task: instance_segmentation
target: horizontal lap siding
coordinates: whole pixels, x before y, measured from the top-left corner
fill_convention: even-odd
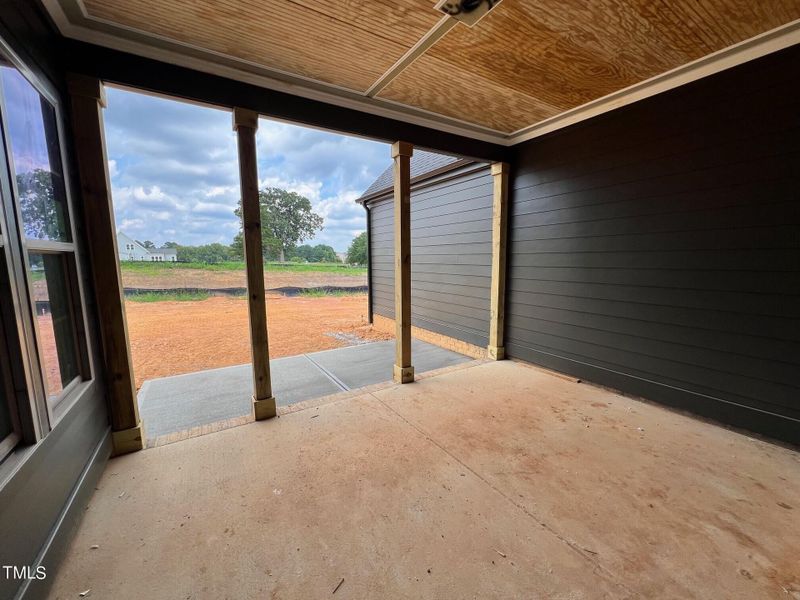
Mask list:
[[[800,439],[800,116],[800,49],[790,49],[519,146],[512,170],[506,336],[508,354],[514,356],[797,443]]]
[[[450,174],[424,187],[413,185],[411,207],[412,249],[412,321],[413,325],[480,346],[488,345],[491,263],[491,237],[492,181],[488,166],[475,173],[474,166]],[[394,319],[393,222],[393,205],[391,197],[370,203],[373,311],[377,314]]]

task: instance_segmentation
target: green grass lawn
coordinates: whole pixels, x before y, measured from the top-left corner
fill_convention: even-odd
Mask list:
[[[358,295],[365,295],[366,293],[360,290],[355,291],[343,290],[328,290],[316,288],[310,288],[312,289],[307,289],[300,292],[300,296],[313,298],[324,297],[338,297]]]
[[[130,295],[126,299],[130,301],[137,302],[148,303],[166,301],[201,301],[209,298],[210,294],[206,292],[149,292]]]
[[[121,268],[123,273],[137,273],[151,275],[163,274],[172,271],[190,269],[214,271],[245,271],[245,262],[225,262],[213,264],[199,263],[140,262],[134,262],[122,261]],[[364,275],[367,267],[355,267],[338,263],[292,263],[264,262],[266,272],[317,272],[334,273],[344,275]]]

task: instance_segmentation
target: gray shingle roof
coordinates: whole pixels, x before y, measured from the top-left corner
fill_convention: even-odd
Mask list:
[[[428,151],[415,149],[411,158],[411,162],[410,167],[412,180],[462,160],[460,158]],[[390,165],[367,189],[357,201],[361,201],[362,199],[393,188],[393,165]]]

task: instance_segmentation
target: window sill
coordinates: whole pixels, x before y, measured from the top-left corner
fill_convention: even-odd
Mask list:
[[[88,380],[82,380],[77,376],[64,388],[59,396],[48,399],[48,404],[50,415],[50,429],[52,431],[69,411],[78,403],[79,399],[83,397],[88,389],[96,382],[92,379]]]
[[[61,420],[88,395],[96,390],[96,380],[76,381],[67,386],[66,391],[52,411],[51,430],[34,444],[24,445],[18,445],[0,464],[0,492],[8,484],[42,444],[55,430]]]

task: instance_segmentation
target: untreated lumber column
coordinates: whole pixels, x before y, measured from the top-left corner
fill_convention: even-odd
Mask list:
[[[491,291],[489,343],[487,349],[488,358],[501,361],[505,358],[504,341],[504,316],[506,269],[507,225],[509,164],[505,163],[492,163],[491,170],[493,182],[492,254]]]
[[[272,394],[269,357],[262,245],[261,220],[259,198],[255,135],[258,125],[258,113],[236,107],[233,112],[233,128],[237,132],[244,241],[244,251],[246,263],[251,350],[254,383],[253,414],[257,421],[276,416],[276,401]]]
[[[394,229],[395,315],[396,337],[396,357],[393,375],[394,381],[400,383],[414,382],[414,368],[411,362],[411,238],[410,215],[410,161],[414,147],[409,143],[397,141],[392,145],[392,155],[394,162]]]
[[[112,443],[114,456],[143,449],[145,437],[137,403],[118,258],[116,234],[105,143],[102,110],[105,106],[105,96],[102,84],[97,78],[70,74],[68,81],[71,102],[74,143],[78,166],[85,224],[91,264],[103,355],[104,367],[112,429]]]

